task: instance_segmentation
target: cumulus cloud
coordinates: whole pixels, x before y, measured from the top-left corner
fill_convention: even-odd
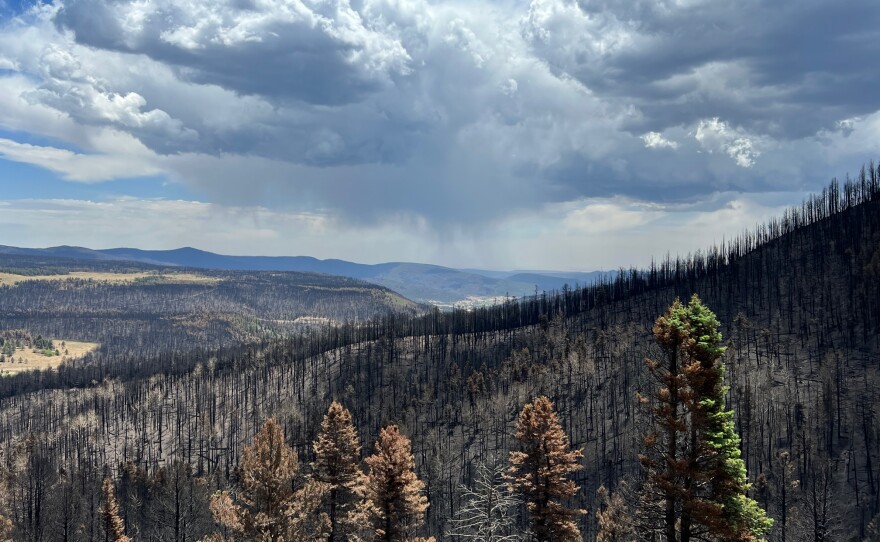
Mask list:
[[[339,104],[358,100],[391,81],[391,77],[408,73],[409,55],[397,39],[372,29],[347,0],[288,2],[257,0],[251,2],[198,0],[183,2],[160,0],[109,3],[97,0],[68,0],[56,18],[58,24],[74,33],[78,42],[92,46],[145,55],[176,67],[181,77],[199,83],[215,84],[242,94],[253,94],[320,104]]]
[[[0,57],[0,70],[18,71],[19,69],[18,64],[8,58]]]
[[[678,148],[678,143],[667,139],[661,134],[658,132],[649,132],[642,135],[641,138],[644,142],[646,148],[667,148],[674,149]]]
[[[21,95],[29,102],[41,104],[64,112],[76,120],[86,124],[114,126],[134,132],[143,140],[156,147],[177,150],[185,141],[197,139],[196,131],[184,127],[180,120],[171,118],[168,113],[160,109],[148,109],[146,99],[135,91],[120,93],[107,90],[105,82],[83,71],[81,63],[72,53],[53,44],[46,47],[38,64],[43,78],[43,83],[38,87]]]
[[[709,152],[724,152],[734,160],[740,167],[751,168],[761,153],[754,141],[740,131],[731,129],[728,124],[716,118],[701,120],[698,125],[694,137],[703,148]]]
[[[872,66],[880,48],[877,43],[880,10],[874,0],[856,0],[843,5],[834,1],[799,2],[795,0],[739,3],[619,0],[577,1],[573,0],[533,0],[522,30],[536,54],[559,72],[569,74],[606,99],[630,102],[640,111],[630,122],[631,129],[660,129],[697,122],[701,118],[720,115],[739,126],[781,138],[800,138],[832,126],[841,118],[878,110],[880,98],[868,89],[880,83],[880,74]]]

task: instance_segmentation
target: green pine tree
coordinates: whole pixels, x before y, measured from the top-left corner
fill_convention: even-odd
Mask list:
[[[645,440],[648,450],[642,461],[648,470],[644,508],[663,511],[663,526],[667,539],[685,542],[708,533],[709,539],[727,542],[744,542],[761,540],[773,523],[756,501],[746,495],[750,487],[740,449],[740,439],[735,430],[733,411],[726,408],[725,399],[728,389],[724,384],[724,367],[721,359],[725,351],[716,315],[695,294],[686,306],[676,300],[654,327],[655,336],[671,362],[667,364],[649,362],[649,367],[662,384],[657,400],[659,405],[653,412],[654,422],[665,430],[662,434],[650,433]]]
[[[700,396],[699,405],[705,426],[701,436],[709,450],[708,458],[711,492],[708,499],[720,508],[720,515],[725,524],[718,533],[721,540],[742,541],[760,540],[772,528],[773,522],[755,500],[746,495],[751,486],[740,450],[740,438],[735,429],[733,411],[726,408],[725,403],[728,388],[724,383],[724,366],[721,359],[727,347],[722,346],[722,336],[718,328],[720,324],[715,314],[694,294],[688,306],[688,316],[691,338],[687,343],[686,352],[689,358],[700,364],[700,373],[707,375],[698,381],[703,383]]]

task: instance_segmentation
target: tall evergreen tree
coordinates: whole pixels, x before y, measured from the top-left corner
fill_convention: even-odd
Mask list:
[[[578,542],[582,540],[576,521],[585,511],[567,507],[562,501],[573,497],[579,489],[575,482],[569,479],[569,475],[584,468],[579,462],[583,457],[582,451],[569,449],[569,440],[561,425],[553,404],[547,397],[542,396],[530,404],[526,404],[519,415],[515,437],[520,441],[522,450],[511,452],[508,476],[513,490],[522,496],[529,512],[531,531],[537,542]]]
[[[375,445],[374,454],[365,459],[368,469],[365,487],[367,502],[366,517],[374,542],[400,542],[412,540],[417,530],[423,525],[425,513],[429,505],[424,493],[425,484],[415,474],[415,460],[411,450],[410,440],[400,432],[398,426],[392,425],[382,429]]]
[[[694,465],[699,468],[706,464],[705,470],[708,474],[709,495],[705,500],[712,504],[696,508],[695,512],[699,512],[700,508],[707,509],[708,518],[720,517],[721,521],[715,534],[722,540],[747,541],[759,539],[771,529],[773,523],[756,501],[747,496],[751,485],[748,481],[745,463],[741,457],[740,438],[735,429],[733,411],[726,408],[725,399],[729,388],[724,384],[724,366],[721,358],[726,348],[721,345],[722,337],[719,328],[720,324],[715,314],[694,295],[689,303],[688,312],[691,329],[691,337],[687,344],[687,355],[691,361],[685,371],[688,376],[689,385],[698,397],[689,402],[693,418],[699,422],[701,433],[697,435],[697,441],[704,440],[708,449],[701,454],[692,453]],[[707,527],[711,527],[711,521],[706,521]]]
[[[693,539],[728,541],[747,541],[760,539],[772,527],[772,522],[754,500],[747,496],[749,486],[733,422],[733,412],[726,409],[724,398],[728,390],[724,385],[721,358],[725,351],[717,317],[694,295],[687,306],[676,300],[656,322],[653,331],[666,359],[662,362],[648,360],[648,368],[660,384],[652,411],[653,430],[643,439],[647,452],[640,457],[648,475],[643,491],[642,507],[648,522],[659,522],[664,538],[668,541],[688,542]],[[653,537],[658,529],[650,525],[644,529],[646,536]]]
[[[668,542],[676,541],[680,506],[684,496],[680,482],[683,468],[680,460],[682,435],[686,429],[681,406],[681,396],[684,391],[685,382],[681,372],[682,345],[687,340],[686,309],[677,298],[663,315],[657,319],[653,328],[654,336],[664,355],[664,359],[659,361],[651,359],[646,360],[650,372],[660,385],[651,413],[654,428],[644,438],[646,453],[639,458],[649,473],[642,494],[641,512],[644,533],[653,537],[655,527],[661,527],[663,534]],[[642,401],[647,402],[647,398],[641,397]]]
[[[335,400],[330,406],[323,420],[320,433],[314,444],[315,460],[312,464],[312,474],[315,479],[328,485],[329,489],[324,499],[330,522],[328,542],[341,542],[349,540],[349,535],[353,530],[351,515],[363,491],[362,472],[360,466],[361,445],[349,411]]]

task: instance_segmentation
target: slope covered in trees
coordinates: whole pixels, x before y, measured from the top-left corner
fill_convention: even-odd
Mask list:
[[[0,278],[14,276],[18,282],[0,281],[0,330],[50,338],[99,343],[102,347],[84,360],[68,364],[55,375],[24,375],[0,381],[0,393],[13,393],[41,386],[78,385],[110,376],[126,378],[164,372],[185,372],[193,368],[188,354],[310,332],[338,322],[362,322],[389,312],[417,314],[425,309],[385,288],[353,279],[313,273],[212,271],[160,267],[117,261],[90,261],[0,254]]]
[[[462,506],[462,485],[472,487],[483,465],[494,465],[517,447],[517,417],[523,405],[542,395],[550,397],[572,448],[584,450],[583,470],[571,472],[579,491],[567,505],[594,511],[612,500],[596,497],[600,484],[616,493],[622,479],[637,487],[644,473],[637,458],[649,419],[635,399],[656,387],[644,358],[662,359],[662,349],[653,341],[652,324],[676,298],[689,299],[694,292],[718,315],[725,344],[725,408],[737,412],[732,426],[741,437],[741,458],[754,482],[750,495],[775,519],[769,540],[862,540],[876,527],[880,501],[880,421],[877,410],[880,388],[880,171],[873,167],[850,184],[833,184],[824,194],[734,242],[685,259],[664,262],[648,270],[620,273],[614,282],[484,309],[414,317],[396,315],[314,334],[190,356],[188,372],[120,381],[100,378],[92,385],[11,395],[0,402],[0,441],[8,474],[9,515],[21,533],[55,532],[63,522],[56,511],[68,508],[86,525],[106,469],[143,502],[167,502],[171,490],[155,481],[178,476],[182,496],[207,508],[205,493],[235,483],[235,467],[266,418],[275,417],[301,460],[310,461],[323,414],[334,399],[350,408],[363,443],[375,443],[383,427],[393,424],[411,438],[411,450],[429,502],[424,533],[451,533]],[[135,501],[118,491],[119,507],[131,532],[144,533],[157,526],[146,505],[126,513]],[[572,518],[585,539],[592,540],[598,527],[595,513]],[[94,490],[65,501],[66,508],[55,502],[71,482]],[[187,525],[202,525],[202,535],[213,527],[203,517]],[[47,513],[34,521],[33,508],[38,500]],[[529,515],[520,512],[513,520],[524,530]]]

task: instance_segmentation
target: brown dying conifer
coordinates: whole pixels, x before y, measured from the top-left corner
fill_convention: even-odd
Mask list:
[[[415,462],[409,439],[400,432],[398,426],[392,425],[381,430],[379,437],[375,445],[374,454],[365,459],[368,469],[365,484],[365,521],[369,527],[370,537],[374,542],[406,542],[414,540],[434,540],[414,538],[416,532],[424,523],[425,513],[429,506],[428,500],[424,494],[425,484],[415,474]]]
[[[521,451],[510,452],[510,466],[508,474],[512,490],[522,496],[529,512],[531,532],[537,542],[580,542],[582,538],[576,520],[586,511],[568,507],[563,502],[576,494],[580,488],[568,476],[584,467],[579,463],[583,457],[582,451],[569,449],[569,440],[561,425],[553,404],[548,398],[543,396],[536,399],[534,403],[526,404],[519,415],[515,436],[521,442]]]
[[[604,486],[600,486],[597,492],[601,503],[600,508],[596,510],[596,515],[598,530],[596,542],[630,542],[634,539],[635,533],[629,507],[621,494],[627,491],[626,482],[622,482],[617,492],[611,493]]]
[[[221,492],[214,495],[211,501],[211,510],[216,521],[238,539],[261,541],[305,542],[326,540],[327,517],[318,510],[324,493],[327,489],[326,484],[308,479],[301,488],[295,489],[299,471],[297,453],[286,444],[280,427],[273,419],[269,419],[255,437],[253,444],[245,449],[238,470],[238,490],[234,496],[229,492]]]
[[[682,501],[686,498],[682,482],[688,463],[683,461],[685,436],[688,428],[683,400],[687,395],[687,382],[683,371],[685,346],[690,337],[687,320],[687,310],[677,298],[672,304],[653,326],[653,334],[663,353],[663,360],[645,360],[649,370],[659,384],[651,414],[653,428],[644,438],[645,454],[641,455],[640,459],[648,474],[641,498],[642,530],[646,533],[653,533],[658,526],[667,539],[672,542],[677,540],[678,524]],[[643,402],[648,403],[647,397],[640,397]]]
[[[350,535],[355,529],[353,514],[363,492],[363,474],[360,467],[361,444],[350,412],[335,400],[330,406],[323,420],[320,433],[314,443],[315,460],[312,464],[312,474],[315,480],[326,484],[329,488],[323,500],[323,504],[329,516],[330,528],[328,542],[346,542],[351,539]]]
[[[119,514],[119,505],[116,498],[113,484],[109,478],[105,478],[103,482],[102,489],[103,500],[102,513],[103,520],[106,539],[111,542],[131,542],[131,539],[125,535],[125,525]]]

